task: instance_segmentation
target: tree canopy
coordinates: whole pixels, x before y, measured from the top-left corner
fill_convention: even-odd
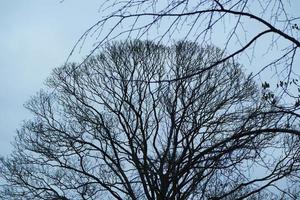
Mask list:
[[[296,187],[299,182],[300,147],[299,114],[290,110],[285,110],[283,101],[273,96],[272,100],[277,100],[276,107],[269,99],[268,87],[260,88],[251,77],[243,73],[242,66],[232,60],[225,60],[214,67],[210,67],[215,61],[225,59],[228,54],[216,47],[189,42],[177,42],[170,46],[148,41],[133,40],[128,42],[114,42],[106,45],[100,53],[85,60],[80,67],[75,63],[70,63],[54,70],[52,75],[47,81],[48,89],[39,92],[25,105],[33,114],[33,118],[23,124],[16,137],[14,152],[8,158],[1,158],[0,171],[1,181],[0,198],[25,199],[155,199],[163,200],[172,199],[269,199],[282,197],[288,199],[298,199],[297,187],[288,188],[279,183],[283,182]]]
[[[259,0],[255,1],[243,0],[201,0],[197,1],[183,0],[127,0],[121,1],[115,0],[99,1],[99,19],[95,19],[95,23],[83,33],[71,52],[70,56],[78,49],[86,47],[91,56],[106,43],[118,39],[141,39],[152,40],[166,44],[178,40],[184,40],[195,41],[202,45],[215,45],[227,52],[226,57],[211,63],[211,67],[228,60],[237,60],[245,65],[248,71],[253,72],[252,77],[261,83],[268,82],[270,90],[280,98],[287,100],[286,107],[293,111],[298,109],[300,92],[298,62],[298,50],[300,46],[299,29],[300,16],[295,10],[299,5],[296,0]],[[198,75],[202,71],[195,71],[189,76]],[[85,45],[91,42],[93,46]]]

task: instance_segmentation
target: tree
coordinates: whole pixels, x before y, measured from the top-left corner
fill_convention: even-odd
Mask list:
[[[71,53],[78,47],[92,36],[92,40],[96,39],[94,48],[92,47],[90,55],[107,42],[116,39],[126,39],[126,38],[155,40],[165,44],[171,41],[182,39],[186,39],[203,44],[216,45],[225,50],[228,55],[220,60],[216,60],[206,68],[214,67],[220,63],[233,59],[244,60],[243,64],[250,62],[247,65],[249,71],[253,72],[253,77],[257,79],[257,76],[262,75],[262,82],[267,81],[270,85],[273,92],[277,93],[277,96],[285,99],[290,98],[290,109],[295,110],[299,103],[299,94],[300,90],[299,79],[299,71],[296,66],[298,65],[297,57],[299,57],[297,51],[300,47],[299,28],[299,24],[300,16],[294,16],[292,10],[299,6],[296,0],[259,0],[255,1],[243,0],[202,0],[198,1],[180,0],[159,1],[153,0],[126,0],[122,1],[108,0],[103,3],[100,7],[100,14],[101,18],[84,33],[79,39]],[[195,76],[202,71],[194,71],[187,76]],[[274,76],[278,77],[273,81],[267,80]]]
[[[53,75],[47,80],[48,90],[40,92],[25,105],[33,113],[34,118],[26,122],[18,132],[15,143],[15,150],[9,158],[1,158],[0,172],[1,180],[0,194],[2,198],[23,199],[184,199],[266,199],[276,195],[292,197],[293,193],[277,184],[279,180],[292,181],[296,186],[300,160],[299,150],[300,146],[299,115],[276,107],[269,103],[259,88],[250,77],[244,74],[239,63],[226,61],[213,68],[205,67],[226,56],[222,50],[212,46],[203,47],[191,42],[178,42],[171,46],[165,46],[148,41],[135,40],[130,42],[116,42],[108,45],[99,55],[91,57],[76,70],[77,63],[69,64],[54,70]],[[203,71],[195,76],[181,78],[194,71]],[[259,170],[264,173],[249,174],[254,170]],[[166,79],[177,79],[171,82]]]

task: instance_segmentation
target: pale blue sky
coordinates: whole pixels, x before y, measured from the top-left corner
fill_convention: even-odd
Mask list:
[[[43,82],[49,75],[54,67],[58,67],[64,63],[72,47],[80,36],[99,16],[97,8],[99,5],[99,0],[91,0],[87,1],[79,0],[66,1],[62,4],[57,0],[0,0],[0,81],[0,154],[6,154],[11,151],[11,142],[22,121],[31,116],[22,105],[43,86]],[[75,54],[79,59],[85,55]]]
[[[98,9],[102,1],[96,0],[66,0],[62,3],[58,0],[0,0],[0,94],[0,154],[4,155],[8,153],[12,150],[10,143],[16,133],[16,129],[20,128],[22,120],[27,119],[31,116],[22,105],[43,86],[43,82],[50,74],[53,68],[60,66],[64,63],[71,49],[77,40],[86,29],[100,18],[101,14]],[[290,10],[300,16],[300,1],[296,0],[291,0],[296,3]],[[72,59],[79,60],[85,56],[84,52],[80,54],[77,52]],[[257,63],[262,62],[258,58]]]

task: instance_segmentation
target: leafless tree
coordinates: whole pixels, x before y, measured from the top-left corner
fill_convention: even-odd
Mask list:
[[[300,146],[299,115],[269,103],[267,93],[256,85],[250,76],[245,75],[238,63],[226,60],[212,68],[206,66],[210,66],[217,60],[222,60],[227,54],[213,46],[202,46],[192,42],[178,42],[171,46],[166,46],[148,41],[135,40],[130,42],[117,42],[107,45],[99,55],[91,57],[75,70],[77,64],[68,64],[55,70],[52,76],[47,80],[48,90],[40,92],[25,105],[34,115],[33,119],[26,122],[18,132],[15,143],[15,150],[10,157],[1,159],[0,170],[1,180],[0,197],[6,199],[154,199],[162,200],[212,199],[271,199],[278,196],[287,199],[297,199],[292,189],[283,187],[280,182],[295,184],[299,183]],[[276,105],[285,104],[279,100]],[[166,81],[172,79],[177,81]]]
[[[220,63],[233,59],[241,58],[249,71],[253,72],[253,76],[268,82],[271,89],[281,98],[291,98],[292,102],[289,106],[300,105],[299,95],[300,91],[299,78],[299,72],[295,66],[299,61],[295,65],[296,58],[300,56],[297,52],[300,46],[299,29],[299,24],[300,16],[292,16],[297,13],[291,11],[298,5],[296,0],[259,0],[255,1],[249,0],[201,0],[197,1],[183,0],[126,0],[122,1],[114,0],[106,0],[100,7],[99,11],[101,18],[84,33],[75,46],[71,54],[84,43],[92,37],[92,41],[95,45],[92,49],[91,54],[108,41],[116,39],[144,39],[160,41],[165,44],[171,41],[188,39],[190,41],[196,41],[202,44],[212,44],[226,50],[227,55],[220,60],[215,60],[208,68],[214,67]],[[189,77],[198,75],[202,71],[193,71],[192,73],[184,75]],[[274,81],[269,81],[270,75],[278,76]]]

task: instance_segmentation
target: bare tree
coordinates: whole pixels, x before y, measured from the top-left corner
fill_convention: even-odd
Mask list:
[[[92,49],[91,54],[108,41],[127,38],[155,40],[164,43],[180,39],[186,39],[203,44],[210,44],[216,45],[225,50],[227,55],[212,63],[206,68],[211,68],[230,59],[243,58],[243,64],[247,63],[248,70],[252,72],[255,77],[261,75],[262,82],[267,81],[272,91],[276,93],[278,97],[287,98],[292,97],[292,106],[300,104],[299,96],[300,86],[298,81],[299,77],[299,71],[294,67],[296,59],[300,55],[296,52],[300,48],[299,25],[300,16],[292,16],[292,10],[298,5],[296,0],[259,0],[255,1],[243,0],[201,0],[197,1],[181,0],[170,0],[166,1],[148,0],[126,0],[122,1],[108,0],[99,8],[102,18],[89,28],[78,41],[71,53],[78,47],[92,36],[95,45]],[[184,76],[191,77],[202,73],[202,71],[194,71]],[[271,83],[267,80],[271,77],[269,74],[276,75],[277,79]],[[249,64],[246,60],[250,60]]]
[[[297,184],[300,159],[299,150],[300,146],[299,115],[289,110],[280,109],[269,102],[264,88],[262,92],[251,78],[243,73],[240,64],[226,60],[212,68],[206,68],[217,60],[221,60],[226,56],[222,50],[212,46],[203,47],[191,42],[179,42],[171,46],[136,40],[130,42],[109,44],[99,55],[91,57],[75,71],[77,64],[68,64],[55,70],[47,82],[49,90],[40,92],[25,105],[34,115],[33,119],[26,122],[18,132],[15,143],[15,150],[10,157],[1,159],[0,171],[1,181],[0,193],[2,198],[21,199],[175,199],[269,199],[276,197],[296,199],[296,194],[280,185],[280,181]],[[284,104],[278,99],[277,105]],[[165,81],[172,79],[177,81]],[[187,76],[192,73],[196,75]]]

